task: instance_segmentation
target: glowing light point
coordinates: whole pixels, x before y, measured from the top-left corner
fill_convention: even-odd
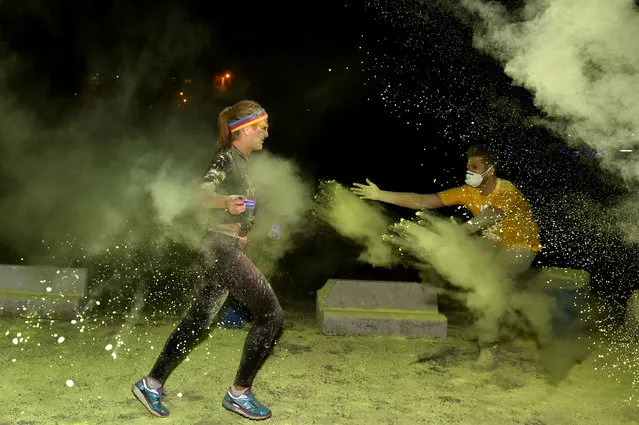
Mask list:
[[[52,290],[52,288],[51,287],[47,287],[46,290],[47,292],[51,292]]]
[[[180,391],[178,394],[177,392],[177,397],[182,397],[182,393]]]
[[[60,336],[57,341],[59,343],[61,343],[65,341],[65,338],[62,336]]]
[[[105,350],[109,351],[113,348],[112,344],[109,344],[105,346]]]
[[[73,387],[74,385],[74,381],[69,379],[69,380],[66,381],[66,385],[69,387]]]

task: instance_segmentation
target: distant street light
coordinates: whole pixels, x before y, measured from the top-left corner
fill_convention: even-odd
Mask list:
[[[229,86],[230,86],[232,82],[231,79],[232,77],[230,73],[223,73],[225,74],[220,74],[214,77],[214,87],[219,90],[224,90]]]

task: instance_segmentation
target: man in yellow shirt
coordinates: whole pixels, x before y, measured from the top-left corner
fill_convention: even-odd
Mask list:
[[[473,214],[473,218],[462,224],[469,234],[480,233],[497,247],[496,261],[506,267],[506,274],[510,279],[514,279],[530,267],[537,253],[541,249],[538,226],[534,219],[529,202],[512,183],[496,176],[496,156],[486,145],[471,146],[467,153],[468,160],[465,185],[433,194],[424,194],[384,191],[367,179],[367,184],[354,183],[351,190],[361,198],[380,201],[414,209],[431,209],[454,205],[463,205]],[[494,368],[499,346],[496,337],[485,340],[479,340],[480,354],[477,365],[478,369],[489,370]]]

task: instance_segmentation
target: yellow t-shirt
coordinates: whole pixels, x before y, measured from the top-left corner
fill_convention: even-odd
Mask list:
[[[529,202],[523,195],[511,182],[498,178],[495,189],[487,196],[482,195],[479,189],[466,185],[437,193],[445,206],[458,205],[463,205],[467,208],[476,216],[489,206],[502,210],[505,216],[494,225],[482,232],[483,236],[501,246],[516,246],[528,248],[537,253],[541,248],[539,237],[539,228],[533,217]]]

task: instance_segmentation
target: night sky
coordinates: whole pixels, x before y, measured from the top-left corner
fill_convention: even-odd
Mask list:
[[[227,95],[231,104],[235,93],[259,101],[270,111],[269,151],[298,161],[311,179],[335,179],[345,184],[370,178],[384,189],[428,193],[462,183],[465,169],[464,151],[473,143],[491,143],[503,153],[502,176],[514,182],[530,198],[541,225],[545,244],[550,248],[538,259],[543,264],[585,268],[597,276],[606,292],[626,297],[635,282],[629,277],[637,267],[634,248],[609,238],[598,239],[580,217],[555,212],[571,210],[571,194],[578,193],[610,206],[626,189],[600,170],[593,152],[578,153],[546,130],[531,124],[529,118],[537,114],[529,92],[511,85],[498,63],[473,49],[471,30],[458,15],[437,6],[440,2],[419,6],[410,1],[339,1],[300,3],[292,8],[285,2],[215,2],[173,1],[106,2],[75,0],[48,1],[3,2],[0,6],[0,27],[6,50],[15,53],[25,65],[24,72],[12,82],[15,89],[26,94],[37,90],[65,111],[92,94],[83,89],[89,76],[97,71],[111,76],[130,69],[132,64],[144,72],[144,81],[137,93],[142,103],[157,101],[173,76],[206,80],[219,73],[231,72],[234,86]],[[288,257],[285,267],[338,246],[350,253],[356,251],[330,234],[323,241],[313,240]],[[326,260],[319,280],[335,273],[377,276],[390,272],[341,266]],[[615,256],[591,256],[600,249],[614,250]],[[409,217],[411,212],[390,207],[397,216]],[[206,96],[202,95],[200,114],[207,115]],[[441,213],[463,214],[457,209]],[[300,279],[312,279],[310,271]],[[34,109],[47,109],[37,102]],[[397,276],[411,274],[403,269]]]

